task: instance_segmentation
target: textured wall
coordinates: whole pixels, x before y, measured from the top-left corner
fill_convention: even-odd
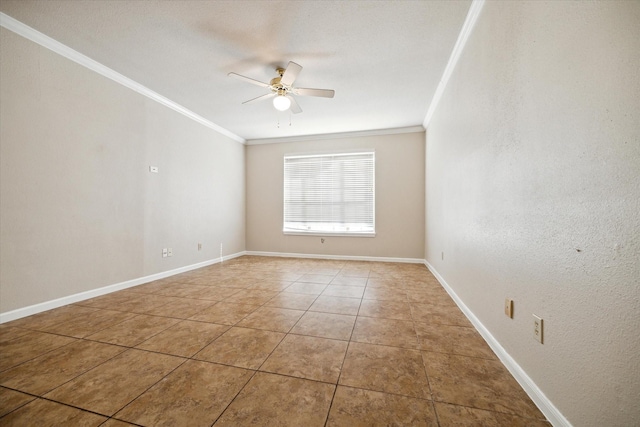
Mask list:
[[[640,2],[487,2],[427,132],[426,215],[426,257],[474,313],[562,413],[575,426],[633,426],[640,421],[640,301]],[[542,346],[532,338],[532,312],[545,320],[545,342]],[[504,297],[515,298],[515,316],[512,321],[501,312]]]
[[[246,157],[247,167],[247,251],[259,251],[290,253],[411,258],[423,259],[424,253],[424,132],[402,134],[307,141],[247,146]],[[340,150],[375,149],[376,155],[376,237],[325,237],[324,245],[318,236],[306,236],[284,235],[282,231],[283,221],[283,155],[288,154],[297,154],[340,151]]]
[[[124,87],[2,28],[1,32],[0,119],[2,123],[0,137],[0,313],[42,302],[219,257],[221,241],[225,255],[244,250],[244,147]],[[173,247],[173,258],[161,258],[163,247]],[[159,166],[160,174],[149,174],[148,165]],[[203,251],[197,251],[197,242],[204,243]]]

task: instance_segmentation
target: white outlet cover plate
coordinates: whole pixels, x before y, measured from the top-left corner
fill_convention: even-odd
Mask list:
[[[542,318],[534,314],[533,313],[534,323],[534,337],[538,342],[543,343],[544,324]]]
[[[505,308],[504,306],[505,315],[509,317],[509,318],[513,318],[513,300],[511,299],[505,299]]]

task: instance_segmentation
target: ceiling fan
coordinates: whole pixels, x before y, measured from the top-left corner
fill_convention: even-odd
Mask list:
[[[276,109],[280,111],[285,111],[289,109],[295,114],[303,112],[295,99],[292,95],[309,96],[333,98],[336,91],[327,89],[298,88],[293,86],[295,80],[302,69],[300,65],[293,62],[289,62],[286,69],[280,67],[275,69],[279,76],[272,79],[269,84],[232,72],[227,75],[246,82],[269,89],[270,93],[243,102],[243,104],[249,104],[260,101],[273,98],[273,104]]]

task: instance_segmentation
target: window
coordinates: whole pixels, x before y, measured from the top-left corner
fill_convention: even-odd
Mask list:
[[[336,154],[284,156],[284,217],[283,232],[291,234],[327,234],[375,236],[375,152],[370,152]]]

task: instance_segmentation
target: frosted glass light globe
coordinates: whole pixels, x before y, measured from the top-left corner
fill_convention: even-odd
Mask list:
[[[276,96],[273,100],[273,104],[276,109],[280,111],[285,111],[290,108],[291,102],[286,96],[280,95]]]

